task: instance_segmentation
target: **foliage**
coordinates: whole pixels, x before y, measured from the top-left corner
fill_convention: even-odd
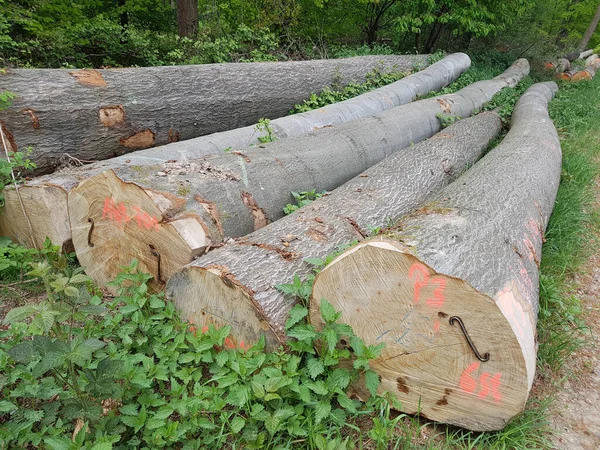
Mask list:
[[[262,133],[266,134],[261,135],[257,138],[260,143],[267,143],[276,141],[278,139],[275,134],[274,129],[270,123],[270,120],[265,118],[261,118],[258,123],[255,127],[255,132]]]
[[[321,312],[325,325],[321,331],[306,323],[307,309],[303,305],[293,308],[288,321],[289,349],[265,353],[264,340],[252,346],[234,340],[228,327],[217,329],[212,326],[197,330],[195,326],[182,322],[172,304],[161,294],[149,293],[146,283],[151,276],[135,272],[135,262],[121,274],[113,284],[119,291],[113,300],[102,300],[79,269],[68,272],[53,269],[51,263],[32,263],[31,276],[41,277],[47,290],[47,299],[39,303],[15,308],[6,315],[0,337],[0,385],[3,399],[0,403],[0,442],[3,447],[70,448],[102,449],[139,447],[226,448],[241,446],[248,448],[273,448],[302,442],[305,448],[331,448],[326,443],[337,442],[337,448],[352,448],[348,437],[343,437],[341,430],[357,418],[377,408],[387,408],[385,399],[373,397],[366,405],[351,399],[345,394],[348,387],[362,376],[373,395],[379,386],[378,378],[369,368],[368,361],[379,354],[381,346],[369,347],[356,337],[348,326],[337,323],[340,314],[324,301]],[[342,338],[348,345],[338,345]]]
[[[300,104],[295,105],[290,114],[292,114],[304,112],[320,108],[331,104],[349,99],[370,91],[384,86],[390,84],[403,78],[407,74],[396,71],[385,72],[381,67],[377,67],[367,74],[365,82],[361,83],[353,82],[344,87],[327,87],[319,94],[312,93],[309,99]]]
[[[3,191],[6,186],[22,182],[22,175],[21,170],[28,170],[36,168],[36,166],[28,157],[32,154],[32,149],[28,148],[25,152],[16,152],[12,153],[8,156],[2,151],[3,156],[0,160],[0,208],[4,207],[5,201]]]
[[[462,117],[451,114],[445,113],[437,113],[436,116],[440,123],[442,128],[445,128],[453,124],[459,120],[462,119],[460,118]]]
[[[299,192],[290,192],[296,202],[295,204],[288,204],[283,208],[284,214],[288,215],[304,206],[309,204],[313,202],[313,201],[322,197],[326,194],[326,190],[321,193],[316,192],[316,189],[311,191]]]

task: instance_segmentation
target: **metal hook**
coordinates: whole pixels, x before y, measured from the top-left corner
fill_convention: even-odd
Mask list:
[[[489,352],[486,352],[482,357],[476,348],[468,334],[463,322],[458,316],[452,316],[449,320],[450,325],[454,325],[454,322],[458,322],[459,325],[467,341],[475,355],[481,362],[485,362],[489,361],[490,357]]]
[[[94,229],[95,225],[93,218],[89,217],[87,221],[91,224],[90,228],[88,232],[88,238],[87,236],[88,246],[90,247],[94,247],[94,245],[91,241],[92,233]]]
[[[161,256],[160,254],[152,244],[149,244],[150,249],[153,256],[157,257],[157,279],[159,283],[164,284],[164,282],[161,275]]]

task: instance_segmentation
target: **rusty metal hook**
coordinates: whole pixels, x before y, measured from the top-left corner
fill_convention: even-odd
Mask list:
[[[454,322],[458,322],[459,325],[467,341],[475,355],[481,362],[485,362],[489,361],[490,357],[489,352],[486,352],[482,357],[473,343],[460,317],[456,316],[451,316],[449,320],[450,325],[454,325]]]
[[[87,221],[91,224],[90,228],[88,232],[87,242],[89,247],[94,247],[94,245],[91,241],[92,233],[94,229],[95,225],[93,218],[89,217]]]
[[[149,244],[150,250],[151,250],[151,254],[157,258],[157,281],[162,284],[166,283],[162,280],[161,270],[161,256],[160,254],[152,244]]]

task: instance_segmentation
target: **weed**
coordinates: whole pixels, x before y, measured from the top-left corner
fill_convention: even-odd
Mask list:
[[[435,115],[437,117],[443,129],[455,123],[461,119],[462,118],[456,115],[444,113],[439,113]]]
[[[297,204],[288,204],[283,208],[284,214],[288,215],[304,206],[305,206],[322,197],[328,192],[324,191],[321,193],[316,192],[316,190],[311,191],[299,192],[291,192],[291,194],[295,200]]]
[[[270,125],[270,120],[265,118],[261,118],[258,123],[255,127],[255,131],[261,133],[266,133],[266,135],[260,136],[258,137],[258,141],[261,143],[273,142],[278,139],[274,132],[274,128]]]

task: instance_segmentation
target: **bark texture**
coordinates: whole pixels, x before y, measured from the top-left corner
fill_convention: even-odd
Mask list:
[[[67,213],[67,193],[82,181],[106,170],[127,166],[143,172],[145,167],[176,160],[188,160],[222,152],[228,148],[244,149],[259,142],[255,126],[249,126],[149,149],[138,151],[76,169],[65,170],[51,175],[39,177],[29,182],[20,190],[28,193],[24,201],[26,211],[35,211],[40,220],[33,224],[36,240],[42,243],[47,235],[56,244],[69,249],[72,245]],[[314,130],[373,115],[384,110],[410,102],[419,96],[437,90],[453,81],[471,65],[468,55],[458,53],[451,55],[419,72],[404,78],[390,85],[345,101],[316,110],[273,120],[270,124],[279,138],[302,136]],[[6,205],[0,215],[0,235],[6,235],[25,245],[31,245],[26,226],[27,222],[15,192],[7,189],[5,193]]]
[[[167,280],[171,275],[209,247],[220,244],[226,237],[239,237],[250,233],[283,216],[283,207],[292,201],[290,191],[332,190],[396,151],[428,138],[441,129],[439,113],[466,117],[478,110],[503,87],[514,82],[516,73],[525,74],[526,64],[518,64],[499,77],[473,84],[456,93],[401,106],[372,117],[330,128],[325,128],[307,136],[282,140],[249,151],[208,157],[184,163],[178,162],[146,167],[142,172],[138,168],[122,167],[96,176],[82,183],[69,194],[69,214],[74,245],[80,262],[88,274],[102,285],[113,278],[122,266],[129,263],[132,254],[137,255],[141,268],[156,274],[155,284]],[[150,229],[131,219],[140,216],[152,218],[154,224]],[[89,241],[90,219],[98,225],[93,246]],[[116,221],[110,209],[120,208],[128,217]],[[158,277],[156,251],[161,255],[161,273]]]
[[[199,324],[232,325],[233,335],[238,341],[255,342],[265,333],[269,347],[273,348],[285,341],[285,321],[294,301],[275,287],[280,284],[291,283],[296,275],[303,278],[312,273],[313,266],[305,262],[304,258],[323,258],[341,246],[364,237],[369,227],[384,227],[387,221],[396,219],[409,212],[431,195],[453,180],[479,157],[502,127],[499,118],[495,113],[484,113],[452,125],[428,140],[396,153],[319,200],[235,242],[218,249],[195,261],[174,275],[168,283],[167,291],[185,318]]]
[[[376,67],[410,70],[416,62],[425,63],[426,55],[407,56],[372,56],[343,59],[272,63],[244,63],[92,70],[34,69],[10,69],[1,77],[4,88],[17,94],[17,99],[9,109],[0,112],[0,119],[7,135],[12,136],[13,151],[32,146],[32,159],[38,166],[37,173],[48,173],[73,158],[86,162],[106,159],[137,150],[253,124],[263,117],[275,118],[285,115],[297,103],[328,86],[340,75],[342,84],[355,80],[362,81],[367,73]]]
[[[523,410],[534,379],[536,360],[535,332],[538,310],[539,268],[544,231],[553,208],[561,174],[561,150],[557,133],[548,115],[547,106],[557,89],[556,83],[541,83],[528,89],[514,108],[511,130],[499,146],[415,213],[407,216],[381,238],[361,244],[341,255],[318,275],[314,284],[311,320],[317,324],[319,302],[324,297],[343,313],[342,321],[353,326],[368,345],[385,341],[387,347],[372,366],[382,377],[382,390],[394,392],[406,412],[420,412],[428,418],[479,431],[501,429],[512,418]],[[455,316],[461,320],[466,331],[461,331]]]

